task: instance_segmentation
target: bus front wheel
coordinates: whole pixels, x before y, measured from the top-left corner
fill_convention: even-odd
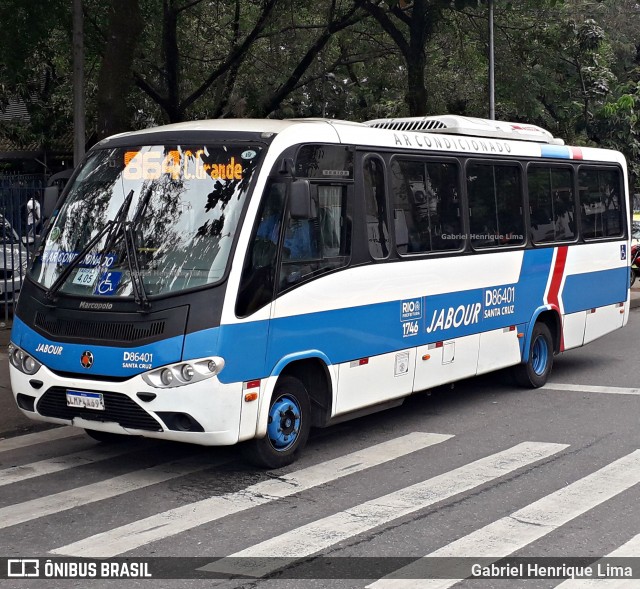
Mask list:
[[[554,347],[552,335],[547,325],[541,322],[537,322],[534,327],[530,342],[529,352],[527,361],[514,367],[513,374],[518,385],[529,388],[538,388],[542,386],[546,383],[552,368],[554,355]]]
[[[266,436],[262,438],[248,441],[243,446],[245,457],[252,463],[263,468],[276,469],[292,463],[297,459],[308,438],[310,427],[310,406],[309,395],[303,383],[295,377],[289,376],[284,376],[277,382],[270,404]]]

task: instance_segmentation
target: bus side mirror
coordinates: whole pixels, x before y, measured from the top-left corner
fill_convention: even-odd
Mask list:
[[[290,217],[293,219],[309,219],[313,218],[313,211],[310,185],[308,180],[294,180],[291,185],[289,209],[290,211]]]

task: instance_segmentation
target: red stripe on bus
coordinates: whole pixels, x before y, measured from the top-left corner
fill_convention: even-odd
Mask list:
[[[583,158],[583,153],[581,148],[579,147],[572,147],[574,146],[570,147],[570,148],[572,159],[578,160],[582,160]]]
[[[563,246],[558,248],[551,282],[547,298],[548,304],[557,309],[560,314],[561,311],[559,301],[559,292],[565,268],[568,250],[568,246]],[[564,351],[564,340],[562,326],[561,331],[560,351]],[[562,321],[562,317],[560,317],[560,321]]]

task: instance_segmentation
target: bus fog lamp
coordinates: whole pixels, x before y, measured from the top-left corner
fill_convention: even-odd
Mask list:
[[[215,374],[216,372],[217,374],[218,367],[217,363],[213,360],[209,360],[207,367],[208,371]]]

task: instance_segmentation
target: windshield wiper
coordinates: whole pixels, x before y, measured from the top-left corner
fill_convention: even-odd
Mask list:
[[[108,249],[113,246],[113,242],[118,230],[119,225],[123,225],[134,194],[134,190],[131,190],[126,197],[112,221],[108,221],[103,228],[80,252],[66,267],[46,292],[45,295],[49,300],[54,300],[55,295],[70,275],[73,270],[78,266],[85,257],[104,235],[108,233],[107,243],[109,248],[105,247],[102,251],[108,253]]]
[[[136,252],[135,235],[133,229],[133,223],[122,225],[126,253],[134,295],[134,300],[144,310],[150,309],[150,304],[145,290],[143,281],[140,270],[138,257]]]
[[[136,248],[135,235],[134,231],[142,215],[148,204],[153,192],[151,185],[142,199],[140,199],[133,217],[130,223],[123,223],[122,228],[126,253],[131,279],[135,302],[144,310],[148,310],[150,305],[140,270],[139,261]]]

